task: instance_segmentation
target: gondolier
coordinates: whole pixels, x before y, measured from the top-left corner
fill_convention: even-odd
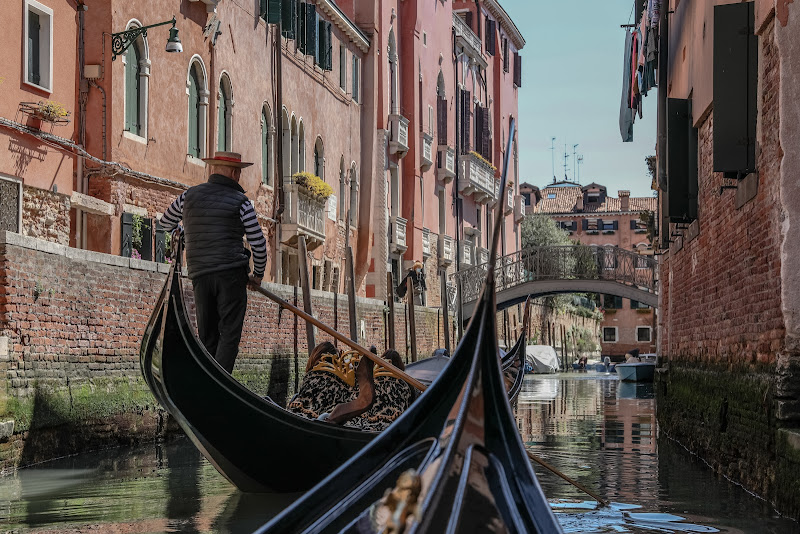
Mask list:
[[[253,164],[242,161],[240,154],[232,152],[216,152],[213,158],[204,158],[209,170],[208,181],[188,189],[173,202],[160,221],[166,231],[172,231],[183,219],[188,274],[193,286],[199,337],[208,351],[231,374],[238,351],[247,304],[247,290],[250,256],[241,238],[246,237],[252,251],[254,284],[260,285],[266,265],[266,241],[252,204],[239,183],[242,169]]]

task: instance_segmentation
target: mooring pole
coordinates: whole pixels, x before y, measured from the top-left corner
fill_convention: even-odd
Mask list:
[[[417,362],[417,352],[416,335],[415,316],[414,290],[412,278],[409,275],[407,278],[407,296],[409,320],[409,331],[411,350],[411,362]]]
[[[387,295],[388,317],[387,321],[388,343],[388,348],[391,349],[396,350],[395,326],[395,310],[394,293],[392,276],[391,272],[387,272]]]
[[[308,314],[313,316],[313,312],[310,292],[309,273],[307,263],[307,252],[305,236],[300,236],[298,240],[298,254],[299,260],[300,280],[303,292],[303,299],[304,311]],[[307,350],[309,355],[316,345],[315,340],[314,326],[310,323],[306,323]]]
[[[347,286],[348,294],[349,313],[350,333],[350,337],[354,342],[358,342],[357,317],[355,287],[353,258],[352,247],[347,247],[347,272],[348,282]]]
[[[443,320],[445,347],[448,355],[451,354],[449,314],[449,306],[446,282],[446,274],[443,270],[440,274],[440,290],[442,302]]]

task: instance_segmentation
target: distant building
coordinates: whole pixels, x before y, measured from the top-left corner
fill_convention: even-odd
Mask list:
[[[526,200],[530,197],[530,213],[549,215],[574,239],[585,245],[598,246],[615,246],[646,255],[653,255],[652,243],[648,240],[646,225],[640,218],[641,212],[656,212],[657,199],[650,197],[630,197],[630,191],[620,190],[617,198],[608,196],[606,186],[594,183],[583,186],[570,182],[558,182],[540,189],[525,183],[520,186],[520,193]],[[639,302],[610,295],[601,295],[601,305],[606,316],[601,325],[602,338],[601,342],[602,356],[609,356],[614,360],[619,360],[630,350],[637,348],[643,353],[655,352],[654,315],[652,308]]]

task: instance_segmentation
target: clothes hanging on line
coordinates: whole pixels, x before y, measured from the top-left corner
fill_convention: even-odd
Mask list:
[[[631,76],[631,70],[633,43],[633,34],[630,29],[626,29],[626,33],[624,49],[623,69],[622,90],[620,107],[619,122],[620,131],[623,142],[633,142],[633,133],[634,113],[631,107],[631,93],[632,89]]]

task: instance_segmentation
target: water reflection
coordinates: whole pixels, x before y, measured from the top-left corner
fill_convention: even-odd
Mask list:
[[[769,505],[726,481],[715,477],[709,468],[668,439],[658,439],[652,385],[619,382],[615,375],[588,373],[527,376],[517,404],[517,421],[524,441],[533,452],[558,469],[612,501],[612,505],[602,509],[575,488],[540,468],[536,473],[566,533],[670,533],[707,532],[779,534],[800,534],[799,524],[776,516]],[[244,494],[234,489],[198,452],[186,438],[167,443],[95,452],[36,465],[0,479],[0,532],[51,533],[107,532],[247,534],[255,530],[298,497]],[[281,461],[272,457],[263,461]]]
[[[723,479],[717,478],[709,468],[670,440],[657,438],[653,384],[620,382],[616,376],[596,373],[571,373],[559,375],[533,375],[527,377],[517,405],[517,420],[523,440],[532,451],[569,476],[613,502],[609,508],[599,508],[575,488],[543,470],[537,468],[537,475],[566,532],[585,533],[717,532],[740,533],[800,533],[800,525],[790,520],[778,517],[768,504]]]

